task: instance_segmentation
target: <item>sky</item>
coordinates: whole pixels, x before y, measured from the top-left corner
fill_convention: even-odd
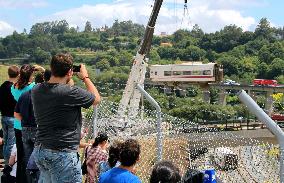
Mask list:
[[[111,26],[115,19],[122,21],[131,20],[136,23],[147,24],[151,11],[154,0],[0,0],[0,37],[4,37],[10,34],[15,30],[22,33],[25,28],[29,32],[32,25],[39,22],[61,20],[65,19],[73,27],[79,26],[80,30],[83,30],[86,21],[90,21],[94,28],[98,28],[105,25]],[[164,0],[156,25],[155,34],[159,34],[163,32],[170,34],[179,29],[184,29],[191,30],[194,24],[198,24],[205,32],[214,32],[221,29],[226,25],[234,24],[243,28],[244,31],[249,30],[253,31],[262,17],[266,17],[270,21],[272,26],[280,27],[284,27],[284,13],[283,9],[284,5],[284,0],[187,0],[187,10],[184,9],[184,0]]]

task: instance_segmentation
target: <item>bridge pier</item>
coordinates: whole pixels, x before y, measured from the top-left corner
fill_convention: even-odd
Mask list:
[[[223,106],[227,105],[226,104],[226,94],[225,90],[221,90],[219,94],[219,104]]]
[[[273,91],[270,91],[266,92],[266,99],[265,110],[266,110],[268,115],[270,116],[272,114],[273,110],[273,103],[274,103],[272,95],[273,95]]]
[[[257,99],[255,91],[249,90],[248,89],[248,94],[255,102]]]
[[[206,103],[210,103],[210,91],[208,90],[203,90],[203,99]]]

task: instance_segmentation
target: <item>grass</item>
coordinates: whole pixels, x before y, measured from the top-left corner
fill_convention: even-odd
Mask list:
[[[188,153],[184,150],[188,147],[188,140],[184,138],[179,138],[179,139],[167,137],[163,139],[163,160],[168,160],[174,162],[174,163],[180,170],[181,174],[184,174],[189,165],[189,162],[187,158],[188,157]],[[140,159],[137,165],[136,166],[136,173],[142,180],[142,182],[148,182],[153,167],[156,162],[156,138],[152,136],[151,137],[145,138],[141,138],[140,137],[139,142],[141,146],[141,152]]]
[[[0,82],[1,84],[8,79],[7,71],[9,66],[4,65],[0,65]]]

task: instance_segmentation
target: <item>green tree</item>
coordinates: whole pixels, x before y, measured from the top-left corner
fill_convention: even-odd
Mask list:
[[[228,25],[230,26],[225,26],[224,29],[221,30],[215,39],[217,39],[216,42],[215,46],[215,50],[218,52],[226,52],[234,48],[234,47],[239,45],[240,39],[242,35],[242,30],[241,28],[236,26],[237,25]]]
[[[270,24],[270,23],[267,18],[262,18],[257,26],[256,30],[255,28],[255,33],[256,37],[267,38],[265,39],[270,39],[272,35],[271,36],[272,30]]]
[[[84,32],[90,33],[91,31],[92,33],[92,26],[90,21],[87,21],[85,24]]]
[[[261,61],[266,63],[269,64],[271,63],[273,59],[273,55],[271,54],[269,49],[267,45],[264,45],[260,50],[258,54],[258,56],[260,60]]]
[[[239,71],[239,60],[236,58],[232,56],[224,55],[226,56],[223,56],[218,59],[218,63],[222,64],[224,69],[224,74],[228,76],[234,75],[238,75]]]
[[[269,74],[270,78],[276,78],[276,77],[284,74],[284,60],[283,60],[279,58],[276,58],[272,61],[270,73]]]
[[[274,42],[270,47],[270,51],[274,58],[277,58],[284,59],[284,46],[283,42],[281,45],[281,42]]]
[[[108,42],[109,35],[105,32],[101,32],[103,33],[100,33],[100,41],[103,42]]]
[[[150,49],[149,58],[151,61],[149,62],[156,61],[160,61],[161,58],[160,57],[158,53],[155,49],[152,49],[151,51]]]
[[[69,31],[69,25],[67,21],[65,20],[61,20],[59,21],[51,22],[51,34],[63,34]]]
[[[178,42],[182,41],[184,39],[189,36],[190,32],[186,30],[179,30],[175,32],[174,31],[173,37],[173,41],[177,43]]]
[[[110,65],[107,59],[104,59],[100,60],[100,61],[96,63],[96,68],[102,70],[100,71],[108,70],[110,67]]]
[[[257,73],[257,78],[264,78],[264,79],[268,77],[269,70],[269,66],[264,62],[259,62],[261,63],[257,65],[258,75]]]
[[[203,30],[200,28],[198,24],[195,24],[190,32],[191,35],[196,38],[202,38],[202,37],[204,34]]]
[[[32,58],[34,61],[35,62],[39,64],[42,64],[49,63],[49,62],[51,58],[51,57],[50,53],[45,51],[38,47],[39,48],[36,48],[32,56]]]

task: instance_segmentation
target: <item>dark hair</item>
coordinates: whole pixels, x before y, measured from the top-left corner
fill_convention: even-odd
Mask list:
[[[116,164],[119,159],[121,148],[122,143],[118,142],[115,142],[114,144],[110,146],[109,151],[109,155],[108,162],[110,167],[113,168]]]
[[[38,73],[36,74],[34,79],[36,84],[39,83],[43,83],[44,82],[44,78],[43,73],[39,72],[41,73]]]
[[[44,81],[46,82],[50,80],[51,75],[51,71],[48,69],[46,69],[44,73]]]
[[[9,78],[15,78],[19,75],[19,71],[20,71],[19,67],[15,65],[13,65],[8,68],[8,72]]]
[[[19,78],[15,85],[19,88],[17,89],[22,89],[26,86],[27,86],[30,80],[31,75],[32,75],[34,70],[32,66],[27,64],[24,64],[20,69],[20,73]]]
[[[121,165],[126,166],[131,166],[135,164],[139,158],[140,152],[140,147],[139,142],[133,139],[129,139],[122,143],[121,147],[120,158]]]
[[[150,179],[150,183],[176,183],[182,180],[181,179],[181,178],[179,170],[172,162],[168,161],[160,161],[154,166]]]
[[[92,147],[96,147],[101,143],[108,140],[108,137],[106,133],[99,133],[97,137],[96,136],[95,141],[92,146]]]
[[[52,57],[52,59],[50,65],[52,75],[56,77],[62,77],[66,76],[70,69],[72,69],[73,65],[73,57],[69,54],[65,54],[61,53]]]

